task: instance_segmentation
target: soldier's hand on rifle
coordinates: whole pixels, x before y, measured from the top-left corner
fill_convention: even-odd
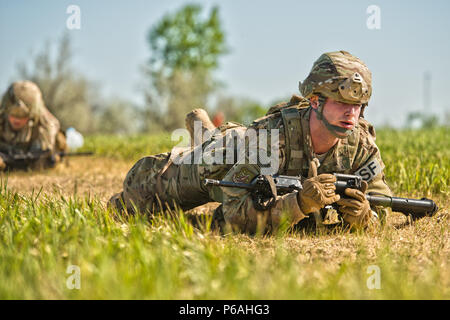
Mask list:
[[[336,181],[336,177],[331,174],[323,174],[317,175],[317,161],[311,161],[308,177],[303,184],[303,189],[299,192],[298,197],[299,206],[305,215],[319,210],[327,205],[331,204],[338,201],[341,197],[334,192],[336,188],[334,184]]]
[[[362,181],[361,191],[356,189],[349,188],[345,189],[345,195],[350,198],[341,198],[337,203],[339,206],[339,210],[342,214],[343,220],[352,226],[358,228],[362,228],[366,227],[369,223],[372,215],[369,201],[365,198],[365,193],[368,187],[367,181]]]

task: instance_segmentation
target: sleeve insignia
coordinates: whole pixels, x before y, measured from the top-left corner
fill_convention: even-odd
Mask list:
[[[356,171],[355,174],[362,177],[362,179],[368,182],[370,181],[382,172],[382,167],[378,160],[375,158],[370,161],[364,166]]]
[[[249,169],[244,167],[239,171],[235,173],[234,174],[232,177],[233,182],[238,183],[250,183],[253,177],[253,175],[250,171]]]

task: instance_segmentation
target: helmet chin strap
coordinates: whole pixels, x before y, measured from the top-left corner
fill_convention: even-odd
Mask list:
[[[347,137],[351,134],[353,130],[349,130],[338,126],[333,125],[327,121],[325,117],[323,115],[322,110],[323,106],[322,105],[317,109],[313,108],[316,114],[318,119],[321,120],[330,133],[334,135],[336,138],[343,139]],[[320,107],[320,111],[318,110]]]

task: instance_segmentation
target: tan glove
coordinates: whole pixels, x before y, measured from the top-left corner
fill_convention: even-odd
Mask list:
[[[339,209],[345,222],[349,223],[351,227],[362,228],[367,227],[371,219],[371,210],[369,201],[365,197],[365,193],[368,187],[367,181],[362,181],[362,190],[353,189],[349,188],[345,189],[345,195],[351,198],[342,198],[336,203],[339,205]]]
[[[322,174],[317,176],[317,161],[311,161],[310,169],[308,174],[309,178],[303,183],[303,189],[299,192],[298,197],[299,206],[305,215],[319,210],[325,206],[336,202],[340,199],[339,195],[335,194],[335,187],[334,182],[336,182],[336,177],[331,174]]]

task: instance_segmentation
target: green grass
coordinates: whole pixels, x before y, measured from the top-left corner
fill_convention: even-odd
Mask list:
[[[97,156],[102,156],[122,160],[132,160],[136,161],[142,157],[148,155],[161,153],[170,151],[170,149],[178,143],[171,140],[171,135],[168,133],[160,133],[162,134],[150,135],[118,136],[97,135],[86,137],[84,146],[77,151],[94,151]]]
[[[297,234],[284,231],[272,236],[218,235],[205,228],[201,230],[192,227],[181,212],[178,217],[158,216],[150,221],[144,217],[133,217],[128,220],[114,219],[97,198],[80,195],[66,198],[56,192],[51,196],[17,194],[9,190],[4,179],[0,191],[0,299],[283,299],[450,299],[450,258],[448,209],[450,156],[449,129],[415,131],[379,131],[377,139],[386,167],[387,178],[394,192],[403,196],[427,196],[436,200],[441,208],[438,216],[421,220],[409,225],[394,221],[367,233]],[[168,135],[147,137],[141,136],[130,139],[114,137],[88,137],[85,149],[95,149],[97,156],[112,157],[118,159],[135,160],[147,154],[168,151],[173,144]],[[69,265],[79,266],[81,273],[81,289],[70,290],[65,284],[69,276],[66,272]],[[379,266],[381,289],[372,290],[367,287],[368,267],[373,265]]]
[[[406,130],[402,131],[388,130],[381,130],[377,136],[377,142],[381,152],[383,160],[386,165],[386,177],[393,189],[400,193],[436,195],[440,195],[449,196],[450,174],[450,127],[442,127],[429,130]]]

